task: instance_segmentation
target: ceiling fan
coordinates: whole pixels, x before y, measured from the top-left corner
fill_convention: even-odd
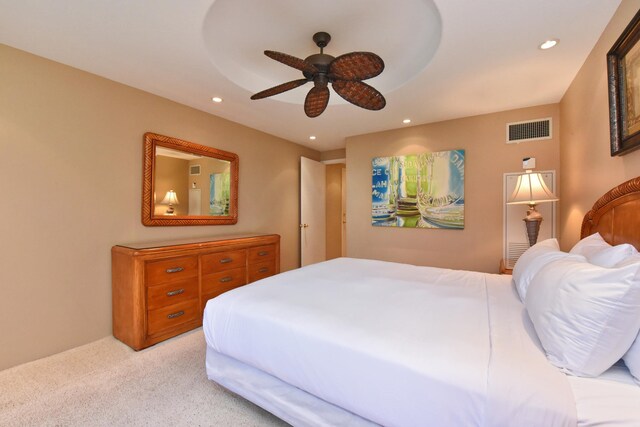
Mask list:
[[[314,86],[305,97],[304,110],[308,117],[317,117],[326,109],[330,95],[328,84],[330,82],[336,93],[349,102],[357,106],[370,110],[379,110],[385,107],[386,101],[382,94],[374,88],[362,81],[379,75],[384,69],[384,61],[377,55],[370,52],[353,52],[335,57],[322,52],[331,40],[331,36],[325,32],[319,32],[313,35],[313,40],[320,49],[320,53],[311,55],[303,60],[287,54],[268,50],[264,51],[265,55],[284,64],[302,71],[304,78],[287,82],[270,88],[253,95],[250,99],[255,100],[273,96],[298,87],[312,80]]]

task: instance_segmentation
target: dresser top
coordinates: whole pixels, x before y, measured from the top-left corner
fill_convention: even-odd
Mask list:
[[[276,236],[272,234],[257,234],[253,233],[251,234],[245,234],[225,235],[183,239],[147,242],[141,242],[115,245],[117,246],[134,250],[141,250],[154,249],[173,246],[205,244],[211,242],[230,241],[242,239],[247,239],[259,237]]]

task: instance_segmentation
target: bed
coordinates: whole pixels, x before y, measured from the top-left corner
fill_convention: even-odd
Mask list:
[[[224,294],[208,302],[202,322],[207,343],[206,370],[209,378],[296,426],[401,426],[424,425],[482,426],[543,426],[640,425],[640,387],[622,361],[593,377],[569,375],[549,362],[546,336],[536,332],[539,324],[532,320],[510,276],[425,267],[370,260],[341,258],[280,274]],[[597,201],[582,223],[582,238],[599,233],[608,243],[640,245],[640,177],[614,188]]]

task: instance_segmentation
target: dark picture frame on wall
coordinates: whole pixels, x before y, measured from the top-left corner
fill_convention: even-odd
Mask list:
[[[623,155],[640,147],[640,10],[628,25],[607,54],[608,79],[611,156]]]

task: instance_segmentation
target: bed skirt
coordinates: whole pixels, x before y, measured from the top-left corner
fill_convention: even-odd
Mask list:
[[[207,345],[206,364],[209,379],[214,381],[229,390],[245,398],[290,424],[299,427],[331,427],[338,426],[369,427],[378,425],[312,395],[300,389],[290,385],[266,373],[225,355],[218,353]]]

